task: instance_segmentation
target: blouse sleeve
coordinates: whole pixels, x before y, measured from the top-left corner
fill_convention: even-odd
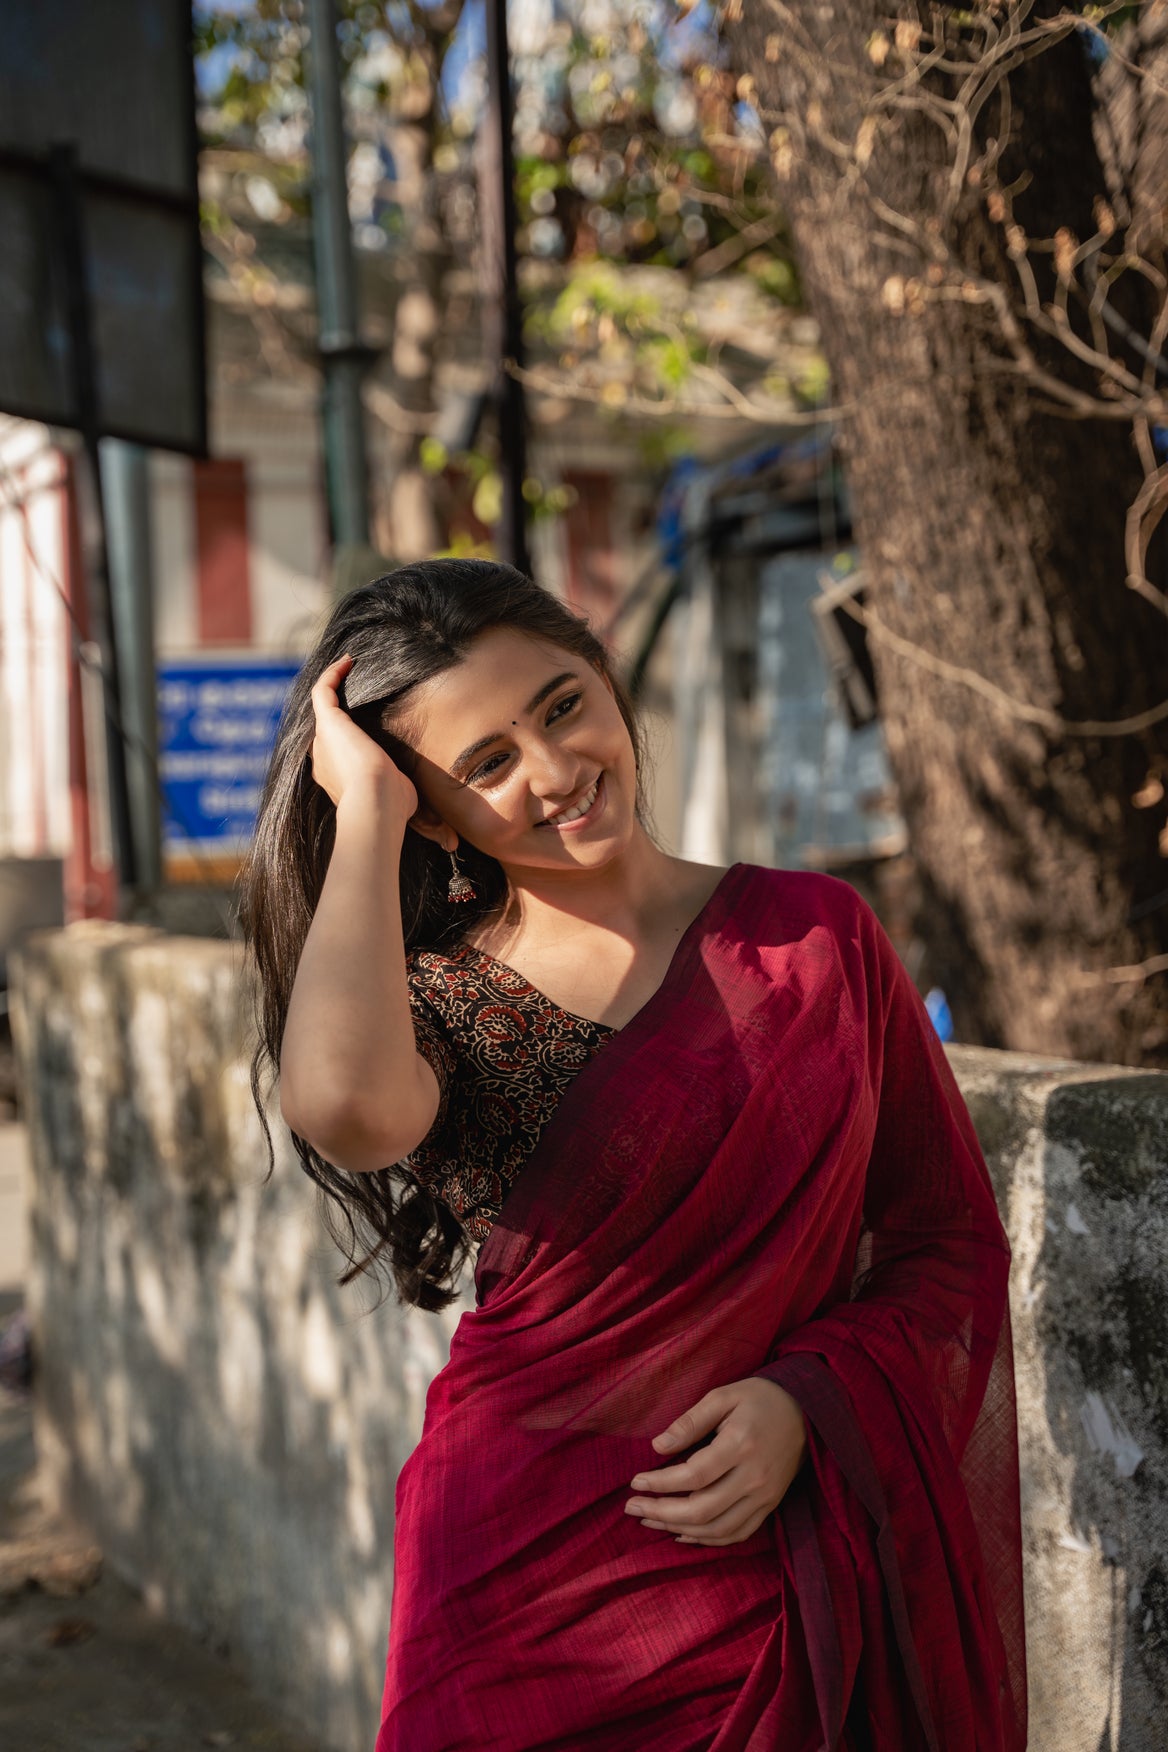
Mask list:
[[[446,1124],[457,1063],[456,1051],[435,1010],[416,980],[411,977],[409,985],[409,999],[417,1052],[430,1064],[439,1086],[439,1106],[430,1130],[417,1148],[429,1143],[442,1131]]]

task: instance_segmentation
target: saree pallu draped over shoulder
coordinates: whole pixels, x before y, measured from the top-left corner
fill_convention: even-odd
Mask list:
[[[923,1004],[870,911],[851,888],[828,877],[734,865],[682,939],[661,989],[573,1081],[479,1253],[476,1306],[462,1315],[446,1366],[430,1387],[422,1439],[399,1476],[390,1651],[378,1752],[529,1752],[552,1748],[642,1752],[1021,1752],[1026,1736],[1016,1429],[1006,1290],[1010,1254],[973,1129]],[[781,1505],[748,1540],[725,1547],[682,1545],[623,1512],[634,1473],[663,1464],[650,1440],[709,1390],[754,1374],[773,1378],[799,1401],[808,1423],[809,1455]]]

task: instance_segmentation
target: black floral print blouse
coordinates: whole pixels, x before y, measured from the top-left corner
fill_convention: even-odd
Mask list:
[[[473,1241],[485,1239],[512,1183],[526,1162],[569,1083],[615,1029],[562,1010],[514,969],[468,944],[447,954],[415,949],[407,957],[410,1002],[418,1050],[433,1067],[441,1093],[435,1124],[402,1165],[455,1213]]]

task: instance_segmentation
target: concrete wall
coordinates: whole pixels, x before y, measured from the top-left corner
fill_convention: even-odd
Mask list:
[[[1032,1752],[1163,1752],[1168,1745],[1168,1076],[955,1047],[949,1054],[989,1163],[1013,1249],[1011,1293],[1021,1445]]]
[[[339,1261],[316,1216],[315,1193],[284,1146],[271,1182],[248,1084],[237,945],[165,936],[148,928],[81,924],[31,940],[16,964],[15,1024],[25,1065],[32,1164],[30,1301],[37,1349],[36,1440],[53,1492],[94,1530],[111,1564],[143,1589],[152,1604],[238,1658],[264,1690],[331,1747],[369,1752],[377,1719],[390,1597],[394,1478],[419,1433],[426,1386],[444,1360],[450,1322],[388,1306],[368,1314],[369,1294],[335,1287]]]
[[[238,947],[124,926],[85,924],[31,938],[15,965],[17,1030],[25,1065],[34,1167],[31,1221],[39,1451],[56,1494],[89,1522],[113,1565],[138,1582],[158,1607],[232,1650],[262,1687],[336,1752],[369,1752],[376,1726],[390,1594],[394,1476],[419,1431],[425,1394],[457,1317],[363,1309],[362,1292],[335,1289],[336,1257],[323,1235],[306,1182],[283,1144],[270,1183],[248,1088]],[[1163,1752],[1168,1694],[1168,1077],[956,1048],[951,1055],[991,1164],[1015,1249],[1013,1302],[1021,1420],[1034,1752]]]

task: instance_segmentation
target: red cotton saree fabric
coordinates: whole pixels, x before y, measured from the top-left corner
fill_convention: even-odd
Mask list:
[[[661,988],[628,1025],[608,1038],[571,1084],[478,1254],[475,1305],[461,1316],[448,1364],[429,1388],[423,1436],[399,1476],[389,1659],[377,1752],[530,1752],[551,1748],[643,1752],[1016,1752],[1026,1745],[1016,1427],[1006,1294],[1009,1252],[974,1131],[922,1002],[871,912],[850,887],[829,877],[733,865],[680,943]],[[726,1547],[684,1545],[623,1513],[635,1472],[664,1465],[650,1440],[710,1389],[752,1375],[768,1375],[798,1399],[808,1423],[809,1455],[781,1505],[749,1539]]]

